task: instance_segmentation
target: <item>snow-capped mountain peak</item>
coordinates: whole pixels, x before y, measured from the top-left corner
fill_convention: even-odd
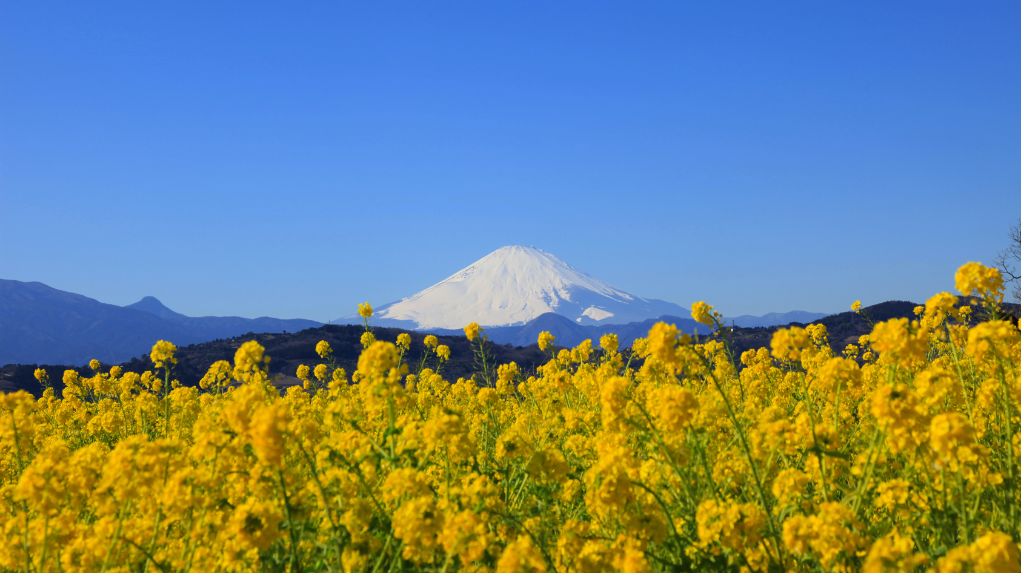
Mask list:
[[[554,312],[583,324],[621,323],[648,319],[667,314],[685,314],[685,310],[671,303],[637,297],[579,271],[553,254],[534,247],[511,245],[494,251],[438,283],[411,296],[381,308],[376,316],[381,322],[419,328],[460,328],[473,321],[485,326],[505,326],[525,323],[545,313]]]

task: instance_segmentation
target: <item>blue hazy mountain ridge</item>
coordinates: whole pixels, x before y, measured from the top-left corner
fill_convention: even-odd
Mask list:
[[[749,328],[779,326],[787,325],[793,323],[805,324],[814,322],[827,316],[827,314],[798,310],[781,313],[770,313],[758,316],[752,315],[743,315],[725,318],[726,324],[730,324],[740,327]]]
[[[192,317],[173,311],[152,295],[126,306],[107,304],[82,295],[53,288],[42,283],[0,280],[0,364],[83,364],[94,357],[107,364],[124,361],[147,352],[156,340],[165,339],[182,346],[251,333],[296,332],[322,324],[306,319],[249,318],[212,316]],[[641,321],[599,324],[582,323],[553,312],[546,312],[526,322],[513,325],[485,327],[488,338],[495,343],[524,346],[535,345],[539,332],[550,331],[560,345],[574,345],[588,338],[596,343],[602,334],[617,333],[623,345],[628,345],[634,338],[645,336],[655,321],[662,320],[675,324],[684,332],[705,334],[708,330],[685,315],[667,314]],[[824,315],[800,311],[755,316],[742,316],[725,320],[741,328],[812,322]],[[418,329],[414,322],[374,317],[369,324],[439,334],[461,334],[461,329]],[[362,324],[359,316],[338,319],[337,324]],[[683,308],[671,305],[680,312]]]
[[[586,339],[591,339],[595,344],[602,335],[610,333],[618,334],[620,345],[627,346],[636,338],[645,337],[655,322],[662,321],[676,325],[683,333],[707,335],[711,330],[690,318],[668,315],[641,321],[619,324],[589,325],[580,324],[557,313],[545,313],[526,323],[518,325],[484,327],[487,338],[494,343],[527,346],[535,344],[539,333],[543,331],[551,332],[559,346],[573,346]],[[755,328],[788,325],[794,323],[807,324],[828,316],[824,314],[802,311],[772,313],[760,316],[749,315],[723,319],[723,324],[746,328]],[[405,329],[440,335],[460,335],[462,330],[446,329],[426,329],[416,328],[413,322],[378,318],[374,317],[368,323],[373,326]],[[333,324],[361,324],[358,316],[340,319]]]
[[[603,334],[613,333],[617,335],[621,346],[629,346],[635,338],[646,337],[653,323],[661,321],[676,325],[682,332],[690,334],[694,333],[705,334],[709,333],[708,328],[690,319],[672,316],[664,316],[654,319],[615,325],[580,325],[556,313],[547,313],[522,326],[497,327],[486,329],[486,335],[493,341],[500,344],[509,344],[523,346],[536,345],[538,333],[545,331],[550,332],[555,338],[556,345],[573,347],[586,339],[591,339],[595,346]]]
[[[159,339],[169,340],[178,345],[192,344],[250,333],[293,332],[322,325],[318,322],[302,319],[219,317],[189,317],[173,311],[151,296],[128,306],[106,304],[85,296],[56,289],[41,283],[0,279],[0,365],[13,363],[30,364],[82,364],[95,357],[106,363],[120,362],[145,353]]]

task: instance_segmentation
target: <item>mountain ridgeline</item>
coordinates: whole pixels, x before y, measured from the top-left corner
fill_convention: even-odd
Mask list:
[[[674,303],[635,296],[579,271],[558,257],[537,248],[513,245],[499,248],[436,284],[399,301],[382,306],[376,318],[378,324],[411,329],[458,329],[473,321],[485,326],[508,326],[525,324],[547,313],[555,313],[581,325],[622,324],[650,319],[666,315],[683,316],[689,312]],[[352,321],[349,317],[339,319],[336,323]]]
[[[438,283],[397,302],[380,306],[370,321],[374,326],[457,335],[470,321],[486,326],[492,342],[522,346],[534,343],[539,332],[550,331],[562,342],[577,342],[613,331],[625,342],[645,334],[658,318],[674,323],[689,334],[705,330],[690,319],[689,310],[667,301],[638,297],[581,272],[550,253],[533,247],[507,246],[494,251]],[[34,282],[0,280],[0,364],[84,364],[94,357],[106,363],[118,363],[147,352],[156,340],[169,340],[180,346],[255,333],[290,333],[322,325],[318,322],[302,319],[219,317],[190,317],[170,309],[150,295],[129,306],[116,306]],[[796,310],[788,313],[730,318],[726,321],[741,328],[814,321],[824,315]],[[333,322],[340,325],[363,323],[358,316],[348,316]]]
[[[0,280],[0,365],[11,363],[34,364],[82,364],[95,357],[109,363],[125,361],[146,351],[158,340],[162,339],[185,345],[250,333],[294,332],[321,325],[317,322],[302,319],[284,320],[266,317],[251,319],[236,317],[190,317],[174,312],[151,296],[128,306],[119,306],[103,303],[88,297],[55,289],[41,283]]]
[[[636,296],[579,271],[553,254],[534,247],[513,245],[499,248],[437,283],[406,298],[381,306],[371,321],[374,325],[415,330],[459,330],[471,321],[490,327],[494,341],[519,344],[526,343],[535,326],[544,325],[582,339],[601,333],[600,327],[631,331],[661,318],[683,318],[685,323],[691,323],[689,309],[667,301]],[[741,316],[729,319],[730,323],[743,327],[765,326],[812,321],[825,315],[802,310],[761,316]],[[334,321],[335,324],[356,324],[362,321],[356,316],[345,316]]]
[[[174,369],[175,377],[187,385],[196,385],[209,366],[217,360],[231,360],[236,349],[246,340],[255,339],[266,347],[272,379],[280,389],[300,383],[294,374],[299,364],[314,365],[322,361],[315,353],[315,345],[320,339],[329,342],[333,348],[337,364],[350,372],[355,368],[361,348],[362,326],[327,324],[293,333],[275,332],[226,338],[180,347],[176,355],[178,362]],[[621,347],[629,347],[635,338],[645,336],[656,320],[599,327],[582,327],[557,314],[546,314],[523,326],[488,328],[484,331],[489,342],[488,353],[494,365],[513,361],[529,372],[549,358],[536,345],[537,334],[543,330],[553,332],[556,347],[572,347],[588,337],[595,340],[605,333],[617,333]],[[827,328],[831,345],[837,352],[871,330],[869,319],[877,322],[899,317],[912,318],[915,302],[891,301],[864,308],[861,316],[848,311],[815,320]],[[11,364],[0,368],[0,391],[24,389],[39,395],[40,389],[33,376],[33,369],[40,364],[47,369],[56,388],[61,390],[60,376],[65,369],[74,369],[83,374],[92,373],[84,362]],[[429,332],[439,336],[440,342],[451,347],[451,360],[442,367],[446,378],[468,377],[477,370],[474,353],[461,330],[434,330]],[[745,327],[733,326],[728,336],[732,348],[737,356],[745,350],[769,346],[775,327]],[[410,368],[416,369],[424,355],[423,338],[427,332],[414,332],[408,358]],[[707,328],[685,318],[663,317],[664,321],[676,324],[681,331],[707,338]],[[148,355],[140,355],[121,363],[125,369],[139,372],[153,368]],[[403,330],[396,328],[372,327],[377,338],[394,341]],[[1019,316],[1019,306],[1007,306],[1007,314]],[[425,364],[432,368],[436,366],[436,358],[432,358]],[[502,343],[503,339],[515,341],[516,345]]]

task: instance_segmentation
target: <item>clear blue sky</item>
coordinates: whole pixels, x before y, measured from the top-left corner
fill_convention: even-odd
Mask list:
[[[922,299],[951,285],[960,262],[995,258],[1020,212],[1020,7],[1016,1],[903,2],[275,2],[57,2],[0,0],[0,278],[35,280],[121,305],[151,293],[182,313],[331,318],[350,314],[359,300],[382,304],[426,287],[502,244],[532,244],[552,252],[584,271],[638,295],[680,302],[706,298],[728,315],[797,309],[845,310],[851,300]]]

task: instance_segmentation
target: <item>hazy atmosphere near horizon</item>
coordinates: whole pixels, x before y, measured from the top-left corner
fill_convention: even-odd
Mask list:
[[[951,285],[951,273],[965,260],[991,261],[1003,248],[1020,211],[1020,6],[1013,2],[498,2],[371,2],[235,3],[2,1],[0,13],[0,278],[37,281],[121,306],[152,294],[180,313],[330,319],[353,312],[356,302],[386,303],[419,291],[504,244],[523,244],[545,249],[582,271],[634,294],[682,304],[705,298],[730,315],[792,310],[840,311],[852,300],[922,299]]]

